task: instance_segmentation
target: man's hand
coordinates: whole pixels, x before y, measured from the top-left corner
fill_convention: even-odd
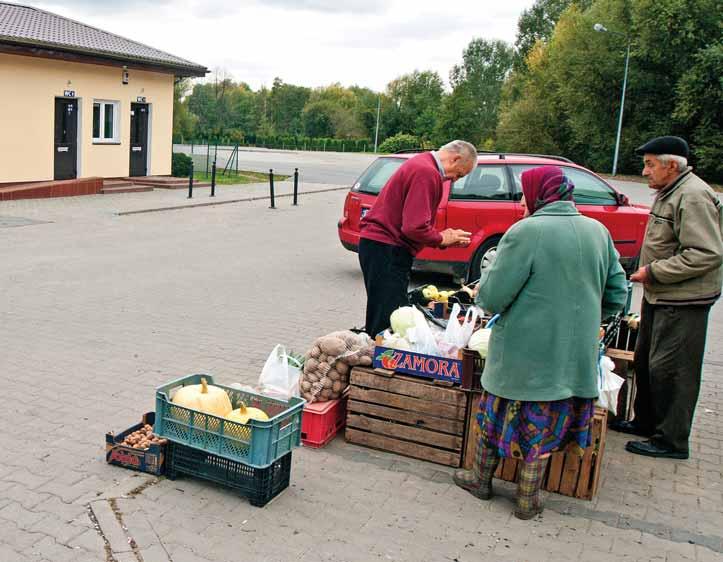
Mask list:
[[[643,284],[647,284],[651,281],[650,276],[648,272],[646,267],[640,267],[635,273],[631,275],[630,280],[634,282],[638,282]]]
[[[440,245],[442,248],[454,246],[466,246],[470,244],[470,239],[471,233],[463,230],[449,228],[441,232],[442,237],[442,241]]]

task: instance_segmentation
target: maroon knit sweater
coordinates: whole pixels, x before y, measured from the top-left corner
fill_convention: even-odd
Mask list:
[[[443,194],[443,181],[438,167],[431,153],[422,153],[408,160],[391,176],[370,210],[362,220],[360,226],[360,237],[405,248],[414,256],[426,246],[439,247],[443,237],[434,227],[438,207]]]

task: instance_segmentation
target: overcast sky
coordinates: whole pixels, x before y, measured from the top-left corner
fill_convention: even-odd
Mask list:
[[[472,38],[499,39],[514,43],[519,14],[534,4],[534,0],[504,0],[500,1],[458,0],[449,2],[425,0],[167,0],[56,0],[37,2],[27,0],[19,3],[30,4],[149,45],[206,66],[212,70],[223,70],[236,81],[245,81],[255,90],[264,85],[269,86],[277,75],[286,83],[314,87],[340,82],[346,86],[355,84],[379,91],[392,79],[414,70],[436,70],[447,84],[450,68],[461,61],[463,50]]]

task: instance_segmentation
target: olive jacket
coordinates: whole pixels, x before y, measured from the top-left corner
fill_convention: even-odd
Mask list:
[[[645,285],[644,297],[650,304],[673,305],[708,304],[715,302],[721,293],[723,254],[722,226],[723,216],[721,204],[716,192],[689,169],[657,194],[652,207],[640,256],[640,265],[647,268],[651,281]]]

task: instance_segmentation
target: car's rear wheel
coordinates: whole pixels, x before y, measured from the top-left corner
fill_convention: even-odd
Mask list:
[[[492,237],[484,242],[478,249],[470,263],[470,267],[467,276],[467,282],[470,283],[477,281],[480,277],[480,272],[483,267],[489,267],[495,258],[500,237]]]

